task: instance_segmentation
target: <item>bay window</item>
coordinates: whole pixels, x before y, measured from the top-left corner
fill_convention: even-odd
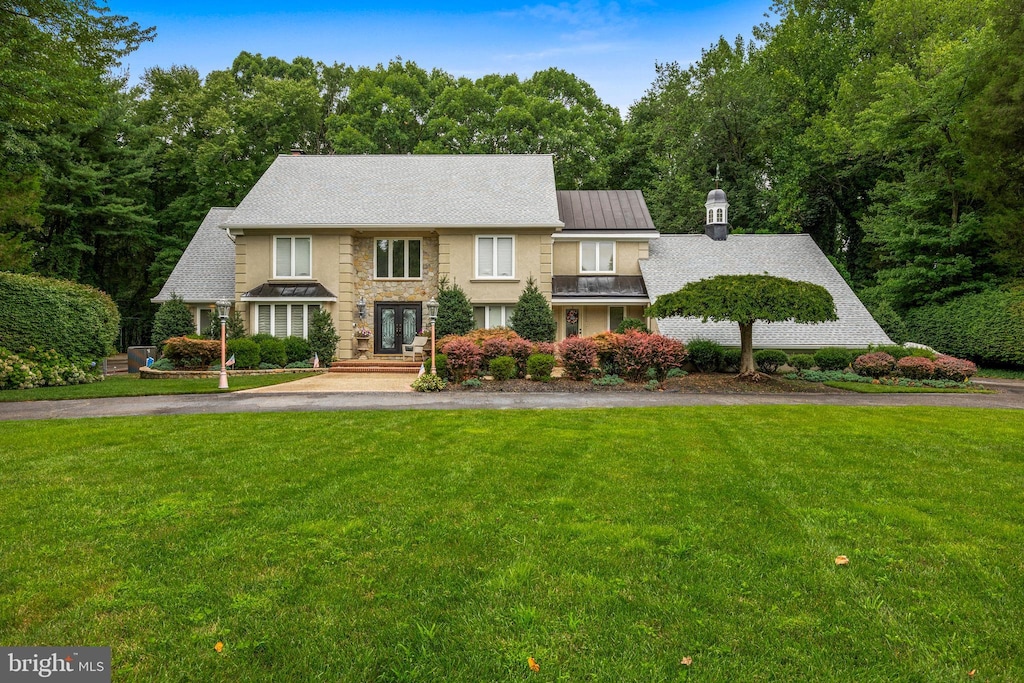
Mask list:
[[[320,304],[300,304],[275,303],[271,304],[255,304],[256,318],[254,326],[258,334],[267,334],[280,338],[289,336],[308,337],[308,331],[309,321],[315,311],[320,308]]]

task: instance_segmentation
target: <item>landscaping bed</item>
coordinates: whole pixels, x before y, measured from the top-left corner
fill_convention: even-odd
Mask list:
[[[754,382],[742,379],[731,373],[692,373],[685,376],[668,378],[656,388],[648,389],[646,384],[628,382],[612,386],[595,385],[591,380],[573,380],[566,377],[554,377],[548,383],[523,379],[513,379],[502,381],[483,379],[480,385],[468,387],[450,381],[445,390],[459,392],[475,392],[528,393],[551,392],[568,393],[660,391],[670,393],[743,394],[750,393],[761,394],[798,392],[803,393],[843,393],[843,390],[820,384],[765,375],[760,381]]]

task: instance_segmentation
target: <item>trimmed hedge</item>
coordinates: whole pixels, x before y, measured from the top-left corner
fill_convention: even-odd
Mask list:
[[[527,362],[527,371],[531,380],[545,382],[550,381],[552,372],[556,363],[554,355],[537,353],[530,356]]]
[[[0,345],[16,354],[28,351],[30,347],[47,350],[53,349],[66,358],[100,359],[110,354],[118,334],[120,318],[116,304],[104,293],[91,287],[68,281],[29,275],[0,272]]]
[[[755,363],[759,371],[768,374],[774,374],[781,366],[786,364],[788,360],[787,354],[781,350],[771,349],[763,349],[754,353],[754,357]]]
[[[823,371],[840,371],[846,369],[854,359],[855,355],[853,351],[840,347],[824,347],[815,352],[813,356],[816,365]]]
[[[163,355],[174,363],[175,368],[189,370],[206,370],[215,360],[219,360],[221,348],[219,341],[191,338],[182,336],[168,339],[163,348]]]
[[[996,290],[960,297],[945,304],[921,307],[908,312],[905,319],[912,340],[929,346],[944,354],[972,360],[983,365],[1008,365],[1024,367],[1024,289],[1008,290]]]
[[[699,372],[716,372],[723,364],[725,348],[720,344],[711,340],[700,338],[694,338],[689,341],[686,347],[688,352],[688,358]]]
[[[230,359],[232,355],[236,358],[234,368],[239,369],[250,369],[258,367],[260,360],[260,348],[257,342],[250,338],[240,338],[227,340],[227,355]]]

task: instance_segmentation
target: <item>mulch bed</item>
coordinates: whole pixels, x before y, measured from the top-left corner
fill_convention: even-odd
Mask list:
[[[763,376],[758,383],[738,378],[735,374],[715,373],[692,373],[684,377],[671,378],[662,383],[659,391],[671,393],[748,394],[789,393],[793,392],[842,394],[847,392],[818,383],[790,380],[775,376]],[[594,392],[638,392],[647,391],[644,384],[628,383],[616,386],[596,386],[589,380],[577,381],[560,376],[547,383],[521,379],[498,381],[484,379],[481,387],[466,387],[450,382],[447,391],[480,392],[536,393],[541,392],[577,393]]]

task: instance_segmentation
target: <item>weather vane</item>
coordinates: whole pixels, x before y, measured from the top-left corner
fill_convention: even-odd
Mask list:
[[[714,179],[716,183],[716,189],[719,189],[720,177],[720,165],[716,163],[716,174],[714,178]]]

